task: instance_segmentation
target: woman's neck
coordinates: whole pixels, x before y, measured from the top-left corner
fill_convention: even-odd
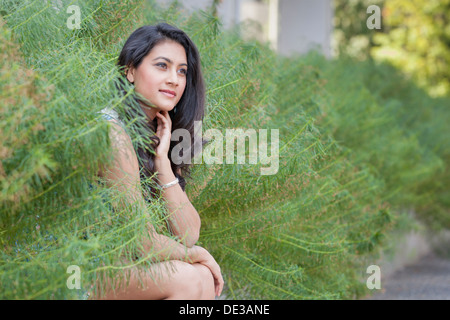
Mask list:
[[[140,102],[141,107],[143,111],[146,115],[148,119],[149,122],[152,122],[155,118],[158,111],[158,109],[154,107],[152,107],[142,102]]]

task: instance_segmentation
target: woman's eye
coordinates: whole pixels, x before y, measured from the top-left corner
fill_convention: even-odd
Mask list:
[[[157,63],[156,66],[166,69],[164,68],[168,68],[167,67],[166,63],[160,62],[162,63]]]
[[[179,72],[180,73],[184,75],[186,75],[187,74],[187,70],[185,69],[180,69]]]

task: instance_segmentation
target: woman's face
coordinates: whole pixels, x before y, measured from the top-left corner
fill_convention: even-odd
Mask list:
[[[127,73],[127,79],[135,85],[135,91],[145,98],[153,108],[146,108],[144,105],[144,112],[152,121],[158,111],[170,111],[175,107],[183,95],[186,85],[187,61],[186,53],[184,47],[175,41],[166,40],[156,45],[142,61],[138,68],[131,67]]]

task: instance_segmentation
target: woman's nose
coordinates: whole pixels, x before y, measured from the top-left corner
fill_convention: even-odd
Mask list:
[[[176,71],[171,71],[173,72],[170,72],[167,79],[167,83],[170,84],[177,86],[178,84],[178,76]]]

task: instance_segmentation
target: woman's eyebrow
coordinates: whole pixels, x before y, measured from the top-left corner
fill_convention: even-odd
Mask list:
[[[168,58],[161,56],[158,57],[152,60],[154,61],[160,59],[166,60],[167,62],[172,64],[174,62]],[[187,66],[187,65],[186,63],[182,63],[179,65],[183,65]]]

